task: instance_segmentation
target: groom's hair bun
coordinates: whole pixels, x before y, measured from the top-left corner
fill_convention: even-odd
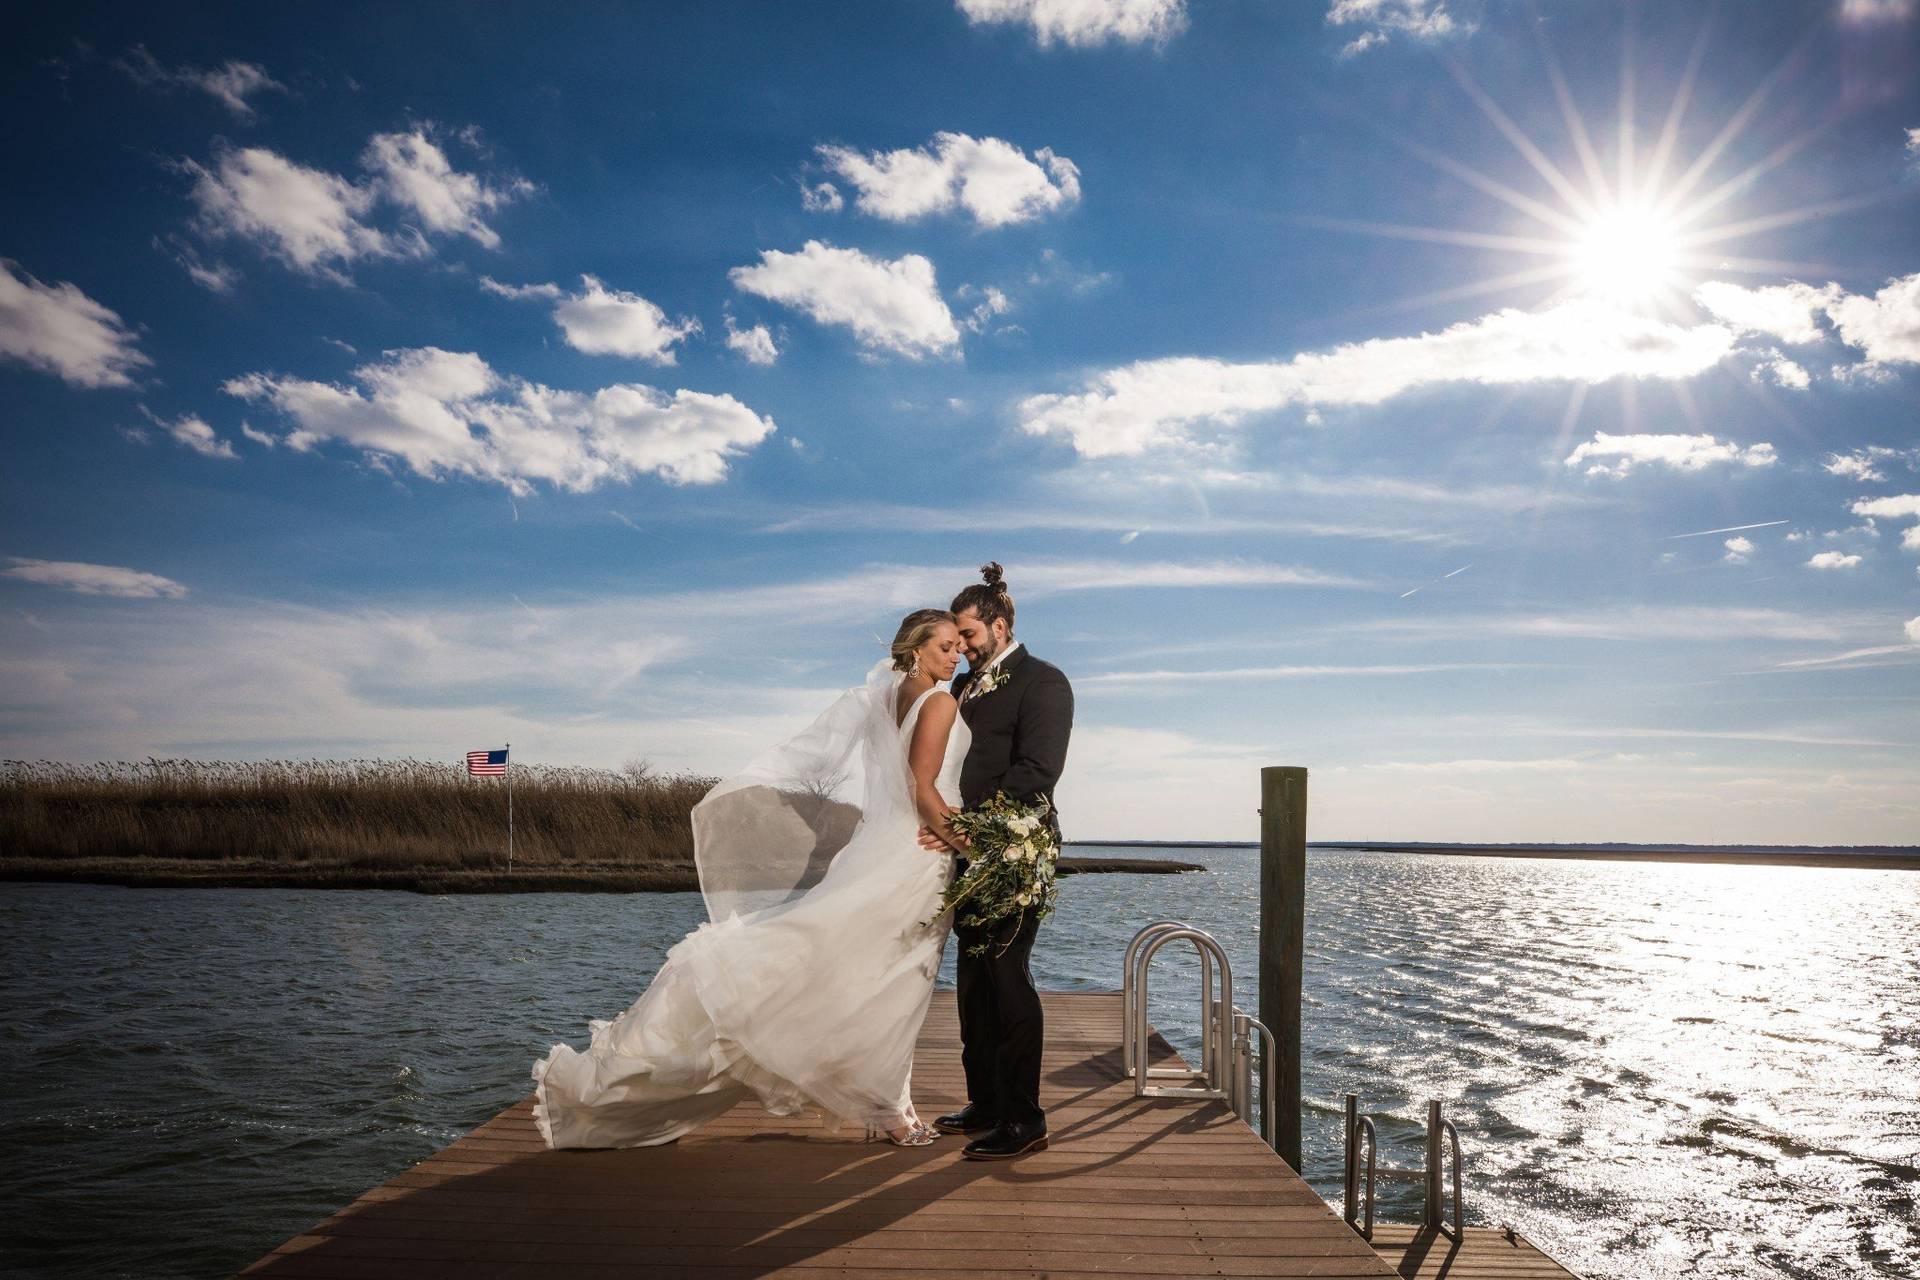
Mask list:
[[[996,619],[1004,619],[1010,635],[1014,626],[1015,606],[1004,580],[1004,571],[1000,563],[991,561],[981,567],[982,582],[965,587],[954,599],[951,607],[955,615],[970,609],[988,626]]]

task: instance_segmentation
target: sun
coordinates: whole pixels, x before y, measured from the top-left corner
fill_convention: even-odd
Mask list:
[[[1758,148],[1760,155],[1732,173],[1714,174],[1794,65],[1791,56],[1755,87],[1746,101],[1700,146],[1683,144],[1683,129],[1713,24],[1705,21],[1659,126],[1644,130],[1636,108],[1629,28],[1612,137],[1600,137],[1579,110],[1550,44],[1540,43],[1545,65],[1565,129],[1565,154],[1556,162],[1458,62],[1447,64],[1463,91],[1516,152],[1539,185],[1531,192],[1452,153],[1428,147],[1376,125],[1381,140],[1506,206],[1511,217],[1452,227],[1304,216],[1296,221],[1340,231],[1444,245],[1507,257],[1505,263],[1452,286],[1399,299],[1369,310],[1415,310],[1477,296],[1532,297],[1531,305],[1547,305],[1582,297],[1624,312],[1684,322],[1693,317],[1692,290],[1708,275],[1832,274],[1833,265],[1743,256],[1734,247],[1750,238],[1864,205],[1877,197],[1870,191],[1767,213],[1742,212],[1738,205],[1767,188],[1761,180],[1821,136],[1821,124]]]
[[[1682,233],[1677,224],[1651,205],[1621,205],[1597,211],[1582,224],[1567,246],[1567,269],[1573,288],[1582,294],[1628,304],[1644,303],[1667,294],[1681,284]]]

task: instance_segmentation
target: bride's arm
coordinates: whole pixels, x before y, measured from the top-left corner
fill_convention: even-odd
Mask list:
[[[957,710],[957,702],[950,693],[939,691],[930,695],[922,707],[909,745],[908,762],[912,778],[914,804],[922,824],[950,848],[963,849],[965,840],[951,829],[947,821],[948,815],[956,811],[937,793],[936,784]]]

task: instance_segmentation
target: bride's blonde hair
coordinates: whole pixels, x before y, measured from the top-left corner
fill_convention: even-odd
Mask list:
[[[928,640],[940,623],[955,623],[955,616],[949,611],[932,608],[924,608],[909,613],[902,621],[890,648],[893,666],[904,673],[913,669],[915,651]]]

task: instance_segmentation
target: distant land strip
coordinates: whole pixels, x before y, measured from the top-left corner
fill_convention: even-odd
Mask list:
[[[374,889],[436,894],[692,892],[700,888],[694,866],[687,863],[598,866],[589,865],[500,867],[370,867],[345,865],[137,858],[0,858],[0,882],[50,882],[89,883],[141,888],[237,888],[363,890]],[[1159,859],[1062,857],[1059,864],[1062,874],[1116,873],[1169,874],[1206,870],[1198,864]]]
[[[1466,844],[1426,842],[1352,841],[1311,841],[1309,848],[1332,851],[1369,851],[1434,855],[1735,865],[1796,866],[1854,869],[1920,870],[1920,848],[1909,846],[1729,846],[1597,844]],[[1142,841],[1071,841],[1064,842],[1069,846],[1098,846],[1119,848],[1258,849],[1258,842]]]

